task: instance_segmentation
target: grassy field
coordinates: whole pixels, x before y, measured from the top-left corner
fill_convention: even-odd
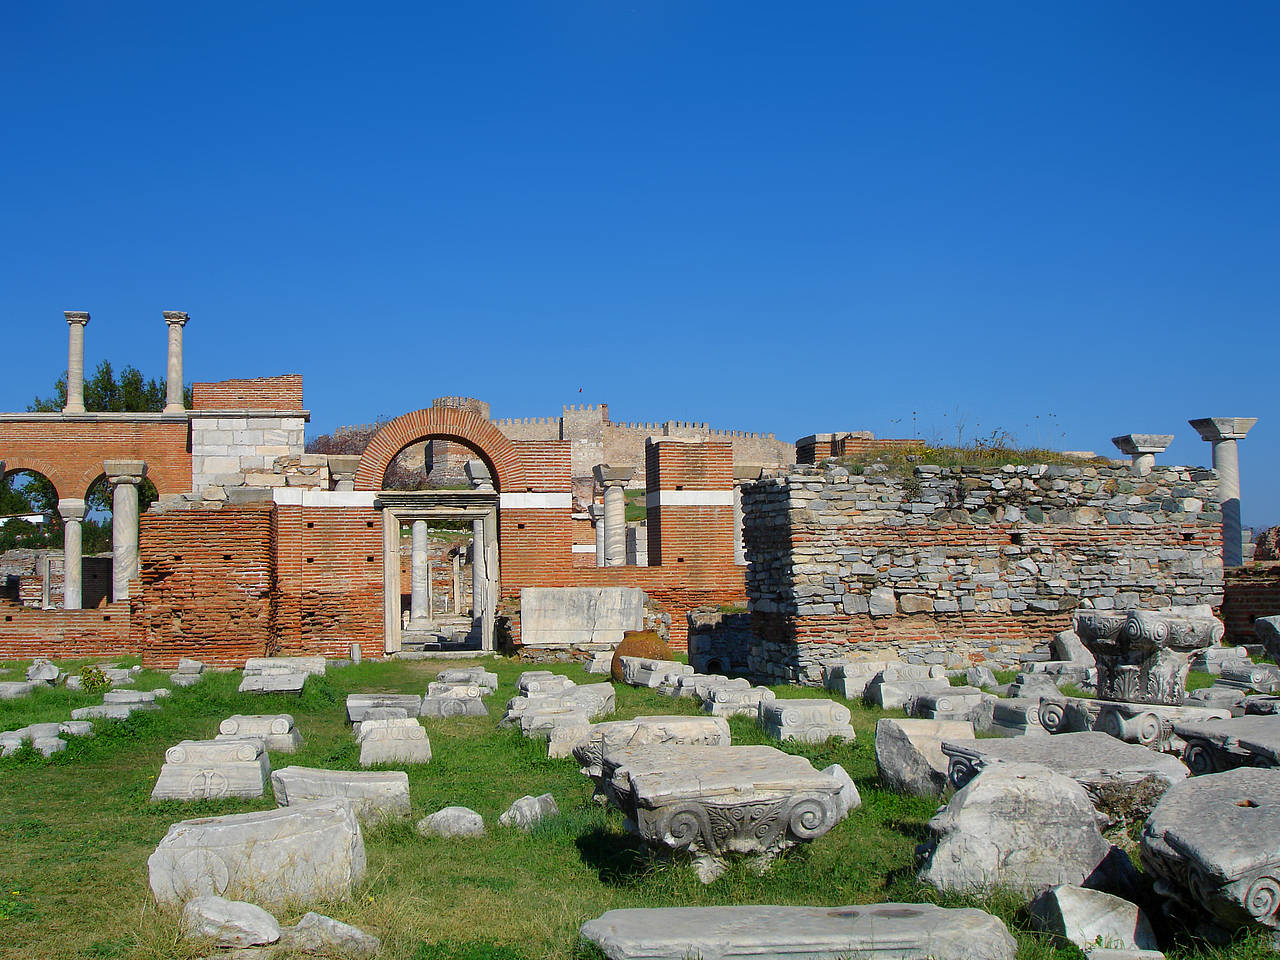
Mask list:
[[[748,903],[843,904],[898,900],[982,905],[1005,918],[1018,937],[1022,959],[1079,956],[1030,932],[1011,897],[980,901],[941,896],[914,880],[913,848],[925,838],[936,801],[902,797],[881,789],[876,781],[872,733],[881,712],[852,704],[858,742],[820,747],[786,746],[822,767],[839,761],[856,780],[864,805],[827,835],[780,860],[762,877],[737,867],[709,887],[698,882],[690,867],[650,860],[623,828],[620,816],[591,802],[591,785],[572,760],[547,759],[544,743],[495,726],[522,666],[512,661],[486,660],[502,682],[488,702],[491,718],[424,719],[435,755],[429,765],[408,767],[415,819],[366,832],[368,876],[353,900],[312,906],[381,937],[386,960],[530,960],[594,956],[576,940],[581,923],[613,907]],[[192,689],[175,689],[159,712],[138,714],[123,722],[99,722],[94,738],[72,739],[66,752],[45,760],[29,751],[0,761],[0,925],[0,958],[193,958],[204,953],[179,938],[176,913],[156,908],[147,885],[146,860],[173,821],[273,807],[273,799],[149,803],[165,748],[184,738],[210,738],[223,718],[234,713],[291,712],[306,742],[294,755],[271,754],[271,762],[357,770],[357,751],[344,717],[344,697],[354,691],[424,692],[429,678],[451,663],[368,662],[309,679],[301,697],[241,695],[236,689],[240,675],[213,673]],[[68,717],[70,709],[102,699],[61,689],[45,689],[24,700],[0,701],[0,730]],[[468,805],[483,814],[489,834],[483,839],[422,838],[412,828],[418,818],[449,804]],[[528,834],[498,826],[497,818],[516,797],[551,791],[563,814]],[[617,719],[645,714],[697,712],[694,703],[617,685]],[[1274,955],[1256,938],[1222,949],[1201,949],[1191,942],[1171,942],[1171,956],[1239,960]],[[769,742],[752,721],[732,720],[734,743]],[[162,686],[166,675],[144,671],[135,689]],[[780,687],[781,696],[826,696],[824,692]],[[579,681],[594,680],[574,665],[555,668]],[[295,922],[302,909],[280,916],[282,922]]]

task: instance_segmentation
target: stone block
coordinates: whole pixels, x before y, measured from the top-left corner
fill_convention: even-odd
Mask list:
[[[418,821],[417,833],[426,836],[459,837],[474,837],[484,835],[485,830],[482,816],[474,810],[460,806],[448,806]]]
[[[1087,951],[1097,946],[1112,950],[1155,950],[1158,946],[1150,923],[1144,913],[1133,903],[1101,891],[1067,884],[1049,888],[1027,907],[1032,922],[1037,928]]]
[[[182,657],[179,661],[176,672],[180,674],[200,674],[204,671],[205,667],[202,662],[186,657]]]
[[[411,811],[408,775],[402,771],[377,771],[357,772],[290,766],[271,772],[271,781],[277,805],[281,807],[332,799],[344,800],[352,803],[360,820],[366,824],[381,819],[408,817]]]
[[[646,595],[641,589],[624,587],[533,587],[522,589],[520,603],[522,643],[530,647],[567,647],[605,643],[616,646],[626,631],[643,629]]]
[[[428,763],[431,758],[431,747],[425,730],[415,717],[401,719],[367,720],[362,722],[357,741],[360,747],[360,766],[368,766],[378,763]]]
[[[214,895],[247,900],[266,907],[323,900],[345,900],[364,876],[366,860],[362,835],[355,813],[346,801],[329,801],[273,810],[181,821],[172,825],[147,862],[151,891],[161,905],[179,905],[199,896]]]
[[[890,789],[903,793],[922,796],[940,796],[947,787],[949,759],[942,751],[943,739],[960,742],[974,738],[974,728],[972,722],[883,718],[877,721],[875,744],[876,762],[881,781]]]
[[[1243,716],[1237,718],[1207,721],[1174,723],[1174,731],[1186,744],[1183,754],[1184,762],[1194,776],[1224,772],[1241,766],[1280,767],[1280,714]]]
[[[1015,960],[1016,942],[999,919],[974,908],[944,908],[928,904],[885,904],[838,906],[728,906],[619,909],[610,911],[582,926],[581,937],[597,946],[609,960],[689,960],[693,958],[732,960],[793,957],[797,960],[847,960],[851,957],[885,960]]]
[[[695,672],[692,666],[676,661],[657,660],[644,658],[623,656],[619,658],[623,682],[632,686],[656,688],[665,683],[672,683],[681,675],[690,675]]]
[[[368,960],[376,955],[381,945],[380,940],[354,926],[314,912],[307,912],[295,927],[282,929],[281,943],[290,949],[304,953],[347,958],[354,960]]]
[[[151,795],[151,800],[188,800],[233,797],[257,797],[263,795],[266,777],[270,774],[270,764],[261,740],[249,738],[201,741],[185,740],[165,751],[165,760]]]
[[[294,657],[278,656],[276,657],[250,658],[246,661],[244,669],[245,674],[264,674],[273,673],[284,674],[301,673],[322,676],[326,673],[326,659],[322,656],[300,656]]]
[[[513,826],[526,830],[532,829],[536,824],[544,819],[559,815],[559,810],[552,794],[545,793],[536,797],[526,795],[515,801],[508,810],[499,817],[499,823],[505,826]]]
[[[422,701],[419,715],[435,717],[488,716],[488,711],[482,699],[482,688],[476,684],[464,683],[448,683],[434,681],[428,684],[428,692]]]
[[[242,693],[278,693],[301,694],[308,674],[303,672],[277,673],[244,674],[238,689]]]
[[[750,716],[758,719],[762,704],[776,700],[776,694],[766,687],[751,687],[744,689],[736,687],[713,688],[703,703],[703,711],[715,717]]]
[[[181,922],[183,934],[188,939],[211,940],[213,946],[221,948],[248,947],[274,944],[281,938],[281,928],[275,918],[266,911],[252,904],[211,895],[198,897],[188,901],[183,908]]]
[[[491,692],[496,691],[498,684],[498,674],[486,670],[482,667],[468,667],[464,668],[451,668],[440,671],[435,681],[446,683],[463,683],[479,685],[484,691]]]
[[[731,745],[731,735],[727,720],[715,717],[679,716],[641,716],[630,720],[602,722],[593,725],[571,753],[581,765],[583,773],[598,781],[603,775],[602,761],[605,753],[619,747],[655,744],[713,745]]]
[[[180,688],[184,688],[196,685],[201,681],[203,675],[190,673],[186,674],[180,673],[173,673],[169,675],[169,680],[172,686]]]
[[[826,689],[848,699],[857,700],[862,698],[869,683],[893,661],[879,660],[856,660],[830,663],[824,665],[823,672],[824,685]]]
[[[73,709],[70,716],[74,720],[110,719],[123,719],[129,717],[133,712],[159,710],[158,706],[153,703],[137,703],[111,704],[105,704]]]
[[[34,689],[35,684],[29,681],[8,681],[4,682],[0,682],[0,700],[18,699],[30,695]]]
[[[399,708],[404,710],[406,716],[417,716],[421,709],[421,698],[416,695],[404,694],[361,694],[349,694],[346,699],[347,714],[349,722],[356,723],[364,719],[370,710],[382,708]]]
[[[761,701],[758,714],[760,723],[765,731],[781,740],[793,740],[806,743],[821,743],[833,738],[853,741],[856,735],[850,723],[851,711],[846,707],[833,701],[816,699],[795,699],[779,700]]]

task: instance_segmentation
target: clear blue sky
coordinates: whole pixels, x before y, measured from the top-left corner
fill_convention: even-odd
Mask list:
[[[1201,415],[1260,417],[1241,449],[1245,523],[1280,523],[1276,363],[1280,210],[1280,5],[1272,3],[815,3],[502,0],[488,3],[15,4],[6,11],[0,72],[3,113],[0,315],[10,358],[0,379],[0,408],[21,409],[65,368],[64,308],[91,310],[87,355],[164,376],[164,309],[187,309],[187,380],[303,372],[314,433],[424,406],[441,393],[481,396],[498,416],[554,415],[564,403],[607,401],[615,420],[687,419],[796,437],[819,430],[871,429],[882,435],[922,434],[1011,430],[1023,441],[1110,453],[1114,433],[1175,432],[1168,459],[1205,464],[1210,451],[1185,422]]]

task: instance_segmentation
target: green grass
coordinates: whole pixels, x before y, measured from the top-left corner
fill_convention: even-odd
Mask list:
[[[629,523],[646,521],[647,515],[646,490],[626,490],[625,495],[625,521]]]
[[[944,898],[915,880],[914,847],[925,838],[937,800],[898,796],[878,786],[872,732],[882,712],[851,703],[857,742],[784,747],[822,767],[838,761],[854,776],[864,805],[825,836],[779,860],[763,877],[737,865],[714,884],[703,886],[688,866],[651,859],[626,831],[620,815],[591,802],[591,786],[572,760],[548,759],[544,744],[495,725],[524,665],[509,661],[485,660],[500,676],[499,692],[488,699],[491,718],[424,719],[435,755],[429,765],[408,766],[414,821],[367,830],[368,875],[352,900],[311,906],[383,938],[382,960],[569,960],[593,955],[576,940],[579,925],[609,909],[622,907],[761,903],[838,905],[896,900],[985,905],[1007,921],[1018,938],[1022,960],[1075,955],[1030,932],[1015,900]],[[122,722],[99,722],[94,738],[73,739],[65,752],[46,759],[27,751],[0,762],[0,850],[0,958],[193,958],[204,953],[179,937],[176,912],[155,907],[147,886],[146,860],[173,821],[273,807],[273,799],[149,803],[165,748],[184,738],[211,738],[220,720],[233,713],[290,712],[305,740],[296,755],[271,754],[271,762],[357,770],[357,751],[344,717],[344,696],[355,691],[422,692],[436,671],[459,663],[451,662],[367,662],[309,679],[301,697],[239,695],[238,674],[213,673],[193,688],[175,689],[159,712],[138,714]],[[0,701],[0,730],[66,717],[70,708],[101,699],[52,688],[20,701]],[[489,834],[480,840],[419,837],[411,823],[449,803],[470,806],[484,815]],[[552,792],[563,814],[528,834],[499,826],[496,819],[516,797]],[[693,702],[617,685],[617,719],[646,714],[698,712]],[[772,743],[753,721],[736,717],[730,722],[735,743]],[[1252,947],[1240,947],[1207,960],[1252,960]],[[774,688],[783,697],[825,697],[825,690]],[[166,675],[146,671],[134,689],[165,685]],[[580,681],[596,681],[575,665],[552,667]],[[282,922],[296,922],[300,910],[281,915]]]
[[[1021,448],[1001,442],[978,442],[963,446],[931,445],[921,440],[919,446],[884,446],[838,458],[838,462],[855,474],[863,474],[872,464],[884,464],[891,476],[912,476],[916,466],[933,465],[946,468],[957,467],[972,467],[984,470],[998,470],[1004,466],[1056,465],[1083,466],[1092,463],[1110,463],[1104,459],[1090,461],[1043,448]]]

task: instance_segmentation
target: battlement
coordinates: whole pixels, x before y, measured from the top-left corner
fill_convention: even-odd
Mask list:
[[[561,421],[561,417],[528,417],[524,418],[504,418],[494,421],[499,430],[510,428],[538,426],[554,426],[559,428]]]

